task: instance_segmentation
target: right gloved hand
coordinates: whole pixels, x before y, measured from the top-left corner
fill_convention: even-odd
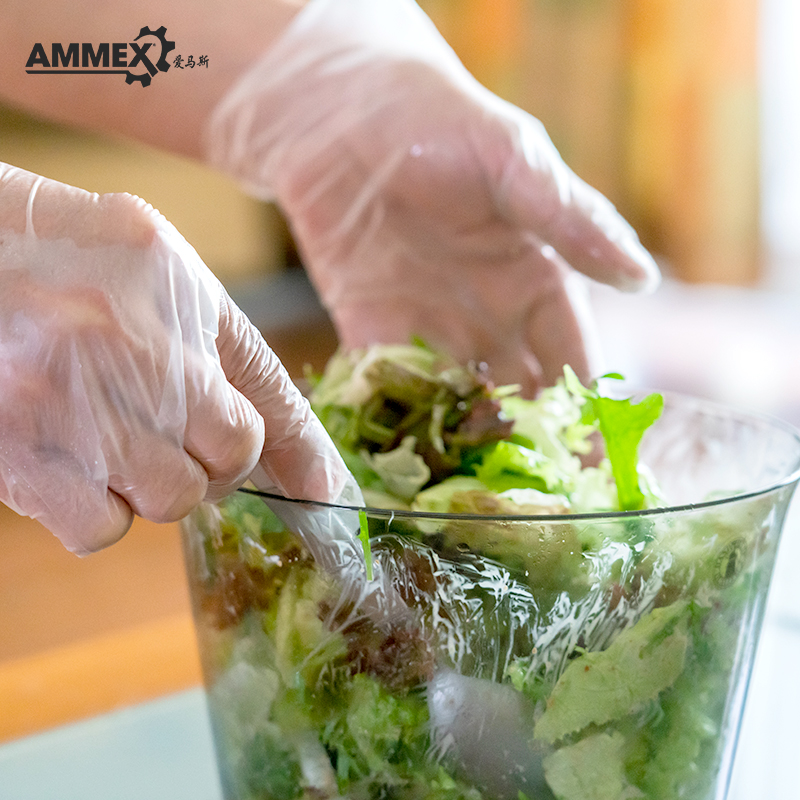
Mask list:
[[[557,380],[568,363],[585,382],[600,374],[583,276],[627,290],[655,289],[659,278],[656,264],[609,201],[578,178],[562,160],[539,121],[483,88],[467,71],[414,0],[308,0],[287,29],[225,92],[206,127],[207,158],[258,196],[277,200],[286,214],[310,274],[346,348],[363,347],[376,342],[407,342],[415,335],[462,361],[486,361],[497,383],[519,383],[529,395]]]
[[[148,205],[131,195],[94,195],[0,163],[0,500],[21,514],[37,518],[76,553],[92,552],[118,540],[129,529],[134,513],[154,521],[176,521],[203,499],[218,499],[242,484],[258,464],[264,481],[287,495],[325,501],[336,499],[349,475],[328,435],[272,351],[178,231]]]

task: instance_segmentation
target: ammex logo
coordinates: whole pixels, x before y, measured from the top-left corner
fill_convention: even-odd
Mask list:
[[[144,87],[149,86],[153,77],[170,69],[168,54],[175,49],[175,42],[166,39],[166,28],[162,26],[154,31],[145,25],[132,42],[106,42],[97,44],[72,42],[67,44],[54,42],[47,48],[41,43],[34,44],[26,64],[26,73],[34,75],[87,74],[98,75],[121,74],[126,76],[126,83],[131,84],[137,82]]]

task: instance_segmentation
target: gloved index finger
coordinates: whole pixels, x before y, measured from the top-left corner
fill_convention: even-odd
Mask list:
[[[538,121],[514,108],[518,133],[514,155],[508,162],[504,170],[499,201],[502,211],[512,222],[534,233],[543,241],[554,248],[569,265],[591,278],[626,291],[654,291],[660,283],[660,272],[654,259],[642,245],[634,230],[606,197],[579,178],[563,161]]]
[[[285,496],[299,499],[333,502],[338,498],[346,483],[349,473],[331,438],[312,410],[307,400],[292,381],[286,369],[255,327],[228,296],[224,294],[217,344],[222,366],[229,382],[253,405],[264,421],[264,447],[259,464],[262,472],[270,484]]]

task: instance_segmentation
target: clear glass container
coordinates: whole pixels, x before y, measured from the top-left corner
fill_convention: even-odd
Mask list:
[[[182,526],[212,724],[226,800],[320,800],[337,797],[371,800],[444,799],[553,800],[724,799],[781,529],[800,468],[800,437],[790,426],[694,399],[667,396],[663,415],[641,442],[640,455],[671,504],[666,508],[620,513],[515,517],[419,513],[307,503],[241,490],[218,506],[202,505]]]

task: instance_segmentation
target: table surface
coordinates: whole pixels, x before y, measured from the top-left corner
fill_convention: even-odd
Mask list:
[[[215,765],[212,741],[203,691],[197,688],[19,740],[0,747],[0,796],[5,800],[159,800],[223,800]]]

